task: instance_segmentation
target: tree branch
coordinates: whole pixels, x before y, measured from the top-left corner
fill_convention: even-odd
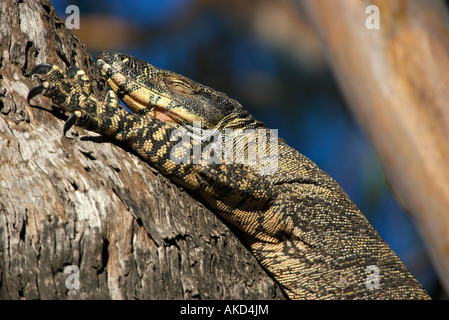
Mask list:
[[[135,155],[101,137],[78,128],[71,131],[72,139],[63,138],[62,131],[64,115],[52,110],[49,100],[41,97],[32,100],[42,108],[31,108],[26,102],[27,92],[39,82],[28,78],[31,68],[39,63],[48,62],[65,68],[76,66],[85,70],[92,80],[94,94],[103,96],[106,89],[88,52],[58,18],[49,0],[25,1],[3,0],[0,4],[1,65],[0,96],[0,299],[108,299],[280,299],[284,297],[279,288],[236,237],[219,219],[186,193],[172,184]],[[67,284],[68,274],[63,272],[70,264],[79,269],[79,290]]]

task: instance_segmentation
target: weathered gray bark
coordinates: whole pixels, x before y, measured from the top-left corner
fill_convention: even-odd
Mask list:
[[[27,92],[39,82],[27,77],[32,67],[45,61],[64,67],[75,65],[85,70],[91,78],[94,92],[104,96],[105,88],[98,75],[92,57],[57,17],[49,0],[35,1],[1,0],[0,7],[1,74],[0,79],[0,299],[108,299],[278,299],[284,298],[277,284],[267,275],[248,251],[228,228],[217,217],[130,152],[93,134],[80,129],[71,130],[72,140],[62,136],[63,116],[52,110],[50,102],[44,98],[33,99],[43,108],[31,108],[26,102]],[[80,289],[67,289],[66,282],[69,275],[63,271],[72,264],[79,268]]]

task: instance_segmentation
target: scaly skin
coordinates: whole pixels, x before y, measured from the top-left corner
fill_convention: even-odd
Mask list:
[[[65,75],[57,66],[41,65],[34,68],[32,73],[45,74],[46,81],[29,92],[28,100],[41,93],[49,98],[63,110],[72,114],[67,120],[64,131],[75,125],[127,143],[150,164],[174,182],[192,191],[213,211],[241,230],[248,246],[261,264],[280,285],[290,299],[429,299],[427,294],[336,182],[307,158],[286,144],[282,139],[269,140],[273,133],[256,120],[236,101],[221,93],[175,73],[157,68],[143,61],[124,54],[104,52],[98,56],[98,66],[111,88],[103,102],[91,95],[89,80],[82,70],[70,68]],[[251,162],[247,159],[258,159],[264,154],[270,157],[271,171],[259,160]],[[213,157],[227,149],[232,151],[218,161]],[[119,97],[132,112],[128,112],[118,105]],[[205,133],[215,134],[214,139],[201,139]],[[213,145],[215,152],[197,152]],[[227,137],[235,137],[234,144],[225,144]],[[371,268],[378,272],[378,282],[372,282],[374,275]],[[242,154],[246,161],[237,161]]]

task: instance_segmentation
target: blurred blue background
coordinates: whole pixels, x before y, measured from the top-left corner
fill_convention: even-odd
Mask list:
[[[314,161],[338,182],[424,287],[437,299],[443,294],[422,242],[410,218],[403,210],[391,194],[381,167],[365,135],[352,118],[339,89],[326,63],[319,41],[306,17],[297,2],[285,0],[274,1],[204,0],[127,0],[74,1],[52,0],[60,18],[66,21],[66,6],[76,4],[80,10],[80,30],[72,30],[87,47],[94,57],[99,50],[112,50],[127,53],[147,61],[159,67],[172,70],[221,91],[236,99],[258,119],[271,128],[279,130],[279,134],[290,145]]]

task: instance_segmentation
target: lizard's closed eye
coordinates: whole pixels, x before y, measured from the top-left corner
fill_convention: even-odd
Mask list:
[[[170,79],[169,81],[168,79],[168,84],[172,89],[178,93],[190,94],[193,93],[193,90],[189,85],[182,81],[177,79]]]

